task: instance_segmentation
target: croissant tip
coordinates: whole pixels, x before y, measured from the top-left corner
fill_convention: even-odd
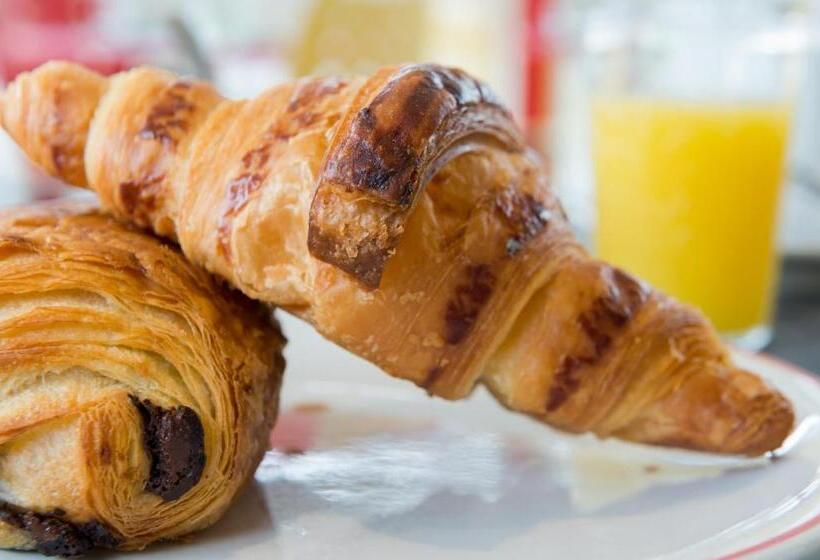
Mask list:
[[[775,450],[781,446],[793,429],[795,424],[795,417],[794,410],[786,399],[779,393],[773,391],[765,397],[767,404],[763,418],[756,430],[751,431],[744,444],[737,450],[738,454],[749,456],[758,456]]]

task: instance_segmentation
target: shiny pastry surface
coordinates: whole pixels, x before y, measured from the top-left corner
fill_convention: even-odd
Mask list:
[[[503,405],[565,430],[710,451],[755,455],[778,447],[791,429],[794,415],[789,402],[754,374],[738,369],[702,314],[669,298],[625,273],[591,258],[575,239],[537,156],[528,151],[513,120],[484,85],[458,70],[428,64],[386,68],[369,77],[309,78],[277,86],[250,100],[224,100],[211,85],[143,67],[106,79],[72,64],[51,63],[18,78],[3,94],[2,125],[33,160],[64,181],[96,190],[105,208],[117,216],[178,241],[190,260],[219,275],[252,298],[282,306],[313,324],[323,335],[395,376],[410,380],[435,395],[455,400],[469,394],[477,384],[485,384]]]
[[[216,522],[252,474],[267,447],[268,435],[276,416],[283,361],[283,336],[265,307],[217,284],[209,274],[189,263],[173,245],[118,222],[92,207],[64,204],[14,208],[0,213],[0,547],[34,549],[49,555],[75,556],[96,548],[139,549],[156,540],[174,539]]]

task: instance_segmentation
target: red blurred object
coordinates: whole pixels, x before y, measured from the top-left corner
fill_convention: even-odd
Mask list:
[[[530,141],[538,145],[545,127],[549,120],[552,110],[552,84],[554,68],[554,47],[551,34],[547,32],[547,25],[555,10],[555,0],[524,0],[524,77],[524,110],[526,131]]]
[[[320,410],[302,407],[297,407],[280,414],[275,426],[270,435],[270,445],[272,449],[288,454],[299,454],[309,450],[315,445],[319,428],[318,423],[319,419],[317,414]]]
[[[98,13],[99,6],[97,0],[1,0],[0,5],[0,78],[6,82],[12,80],[18,73],[32,69],[49,60],[55,59],[70,60],[81,63],[101,73],[110,74],[129,67],[128,56],[106,42],[94,26],[94,19]]]
[[[67,23],[87,21],[97,12],[97,0],[4,0],[2,4],[4,15],[15,17],[20,20],[43,23]]]
[[[75,61],[106,75],[126,69],[130,66],[127,54],[111,45],[102,36],[95,24],[99,9],[98,0],[0,0],[0,83],[11,81],[18,73],[30,70],[50,60],[57,59]],[[31,165],[27,164],[26,170],[31,198],[35,200],[49,199],[61,196],[64,188],[62,184]]]

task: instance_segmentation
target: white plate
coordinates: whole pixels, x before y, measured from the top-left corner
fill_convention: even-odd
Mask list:
[[[220,523],[183,544],[160,545],[125,558],[225,559],[415,559],[558,558],[563,559],[820,558],[820,430],[810,429],[785,457],[773,463],[666,450],[560,434],[528,418],[505,411],[481,390],[467,401],[452,403],[430,398],[410,384],[389,378],[368,364],[322,341],[312,330],[292,318],[283,320],[290,340],[282,419],[275,438],[282,447],[309,448],[302,454],[269,453],[254,482]],[[812,427],[820,408],[820,380],[788,365],[757,356],[739,355],[742,364],[768,378],[792,399],[805,426]]]

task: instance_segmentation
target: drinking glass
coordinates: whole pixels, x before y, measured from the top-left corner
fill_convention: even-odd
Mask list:
[[[584,31],[585,64],[591,90],[591,139],[596,189],[597,226],[593,241],[600,257],[621,266],[677,298],[701,308],[725,338],[744,348],[758,349],[770,342],[779,266],[777,251],[778,212],[784,182],[786,155],[805,39],[801,2],[730,0],[626,0],[600,3],[600,10],[590,16]]]

